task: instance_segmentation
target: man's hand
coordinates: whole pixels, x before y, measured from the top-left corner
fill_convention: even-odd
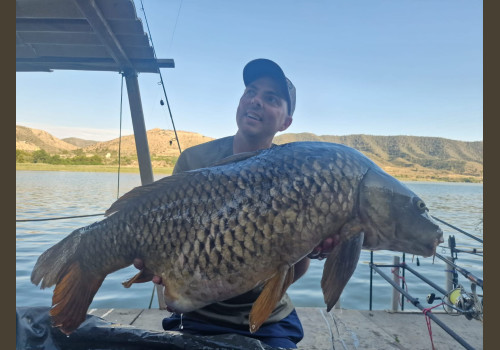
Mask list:
[[[141,258],[135,258],[133,261],[133,263],[134,267],[140,270],[141,270],[144,268],[144,264]],[[156,284],[160,284],[163,285],[161,276],[153,276],[152,282]]]
[[[142,270],[144,267],[144,262],[139,258],[135,258],[133,261],[133,263],[134,267],[140,270]],[[162,279],[160,276],[155,275],[154,277],[153,275],[152,281],[154,284],[161,285],[164,287]],[[166,306],[166,310],[170,312],[175,312],[175,310],[174,310],[167,305]]]
[[[339,235],[334,235],[323,240],[319,245],[315,247],[312,251],[307,257],[311,259],[315,259],[322,260],[327,257],[327,255],[331,253],[335,246],[339,243],[340,239]]]

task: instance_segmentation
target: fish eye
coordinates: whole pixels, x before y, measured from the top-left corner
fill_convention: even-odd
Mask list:
[[[419,198],[415,198],[414,200],[414,204],[417,209],[422,213],[425,213],[423,212],[428,211],[428,208],[427,208],[425,203]]]

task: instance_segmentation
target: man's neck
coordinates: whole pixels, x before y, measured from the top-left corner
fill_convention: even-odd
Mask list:
[[[268,139],[262,139],[249,137],[242,134],[238,131],[234,136],[233,145],[233,154],[236,154],[244,152],[250,152],[270,148],[272,144],[272,138]]]

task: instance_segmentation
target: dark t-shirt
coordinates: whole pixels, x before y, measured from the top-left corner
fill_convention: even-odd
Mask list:
[[[248,327],[249,323],[248,319],[253,303],[259,295],[263,287],[258,287],[242,295],[220,302],[208,305],[200,309],[184,314],[185,316],[204,320],[210,322],[215,322],[222,324],[241,326]],[[182,152],[174,168],[173,174],[180,172],[192,170],[207,167],[229,156],[233,155],[233,144],[234,136],[230,136],[202,144],[189,148]],[[288,316],[294,307],[288,295],[286,292],[265,323],[276,322]]]

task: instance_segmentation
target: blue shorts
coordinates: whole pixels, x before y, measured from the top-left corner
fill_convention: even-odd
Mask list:
[[[190,318],[186,316],[182,316],[182,329],[180,329],[181,321],[181,316],[177,314],[172,314],[171,317],[163,319],[162,324],[164,330],[179,331],[194,335],[199,335],[204,336],[226,334],[230,333],[237,334],[257,339],[266,344],[272,347],[291,348],[297,348],[296,344],[303,339],[304,334],[301,323],[294,308],[289,315],[278,322],[262,325],[256,333],[250,333],[247,327],[243,328],[239,327],[231,327],[205,322],[201,320]]]

